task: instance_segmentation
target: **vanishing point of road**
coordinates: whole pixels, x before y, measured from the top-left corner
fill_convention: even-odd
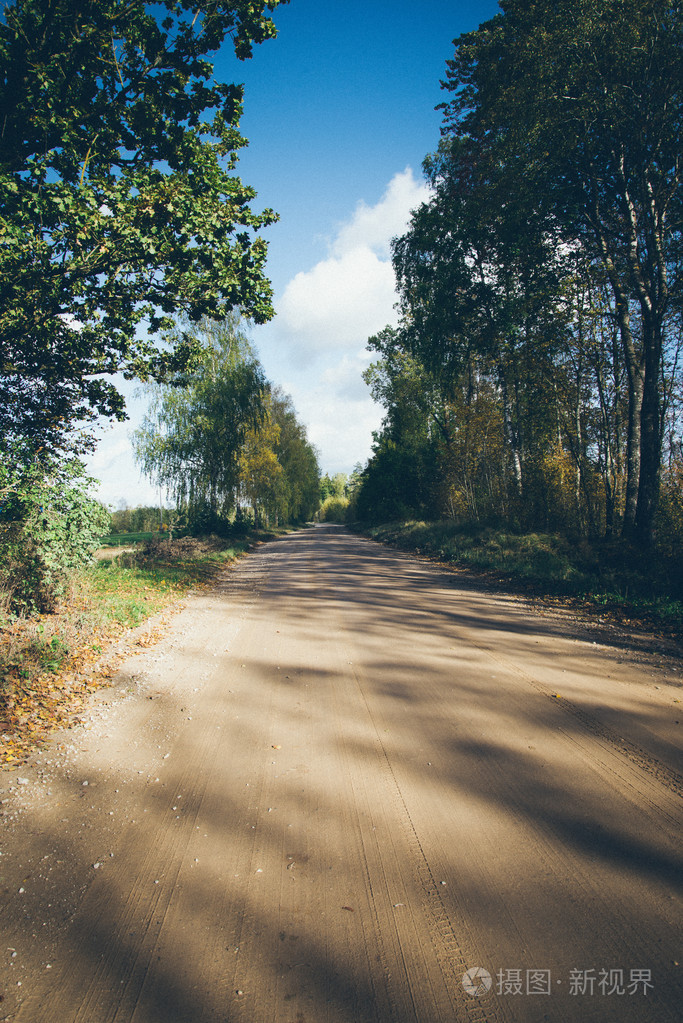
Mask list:
[[[519,598],[482,588],[467,577],[353,535],[340,526],[317,526],[261,546],[222,576],[216,588],[189,598],[160,642],[129,658],[109,690],[100,691],[84,724],[57,737],[20,775],[3,774],[1,1019],[19,1023],[538,1023],[675,1023],[683,1018],[680,972],[681,866],[680,659],[644,652],[616,633],[587,634],[560,613],[541,614]]]

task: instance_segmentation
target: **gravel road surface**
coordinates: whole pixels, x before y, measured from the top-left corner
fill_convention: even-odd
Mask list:
[[[679,1023],[683,1016],[681,974],[681,661],[605,636],[582,634],[568,617],[539,614],[521,599],[479,588],[467,578],[330,526],[318,526],[262,546],[222,576],[217,587],[188,599],[163,640],[125,662],[112,688],[99,693],[84,724],[59,736],[24,769],[2,773],[0,1019],[20,1023],[534,1023]]]

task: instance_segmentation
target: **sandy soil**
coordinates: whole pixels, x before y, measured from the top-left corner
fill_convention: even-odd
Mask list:
[[[95,698],[86,724],[58,737],[29,767],[1,774],[1,1019],[25,1023],[379,1023],[679,1021],[683,996],[680,978],[681,660],[636,649],[627,640],[596,641],[560,615],[539,616],[521,599],[482,591],[462,577],[328,525],[262,546],[223,576],[215,589],[190,598],[163,641],[125,663],[112,688]],[[462,975],[479,967],[484,973],[465,988]]]

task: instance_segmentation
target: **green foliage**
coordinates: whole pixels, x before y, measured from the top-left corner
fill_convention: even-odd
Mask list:
[[[254,232],[277,219],[270,209],[258,214],[249,207],[256,194],[233,174],[238,150],[247,143],[239,131],[243,88],[214,81],[212,55],[230,37],[238,59],[250,57],[253,44],[276,35],[268,14],[280,0],[221,0],[199,8],[188,0],[166,0],[156,5],[116,0],[17,0],[6,5],[0,25],[0,105],[3,111],[0,163],[0,430],[7,436],[32,438],[34,446],[62,447],[72,424],[96,414],[125,419],[123,400],[109,377],[120,370],[128,377],[171,379],[184,369],[194,350],[189,336],[177,333],[160,346],[157,339],[172,330],[175,314],[222,319],[235,306],[259,323],[272,317],[271,288],[263,273],[267,246]]]
[[[159,530],[161,525],[168,526],[173,514],[170,510],[165,508],[161,509],[157,506],[137,506],[133,508],[126,507],[118,509],[112,512],[111,520],[112,520],[111,530],[112,534],[123,533],[155,533]]]
[[[347,497],[349,492],[349,479],[345,473],[340,472],[331,477],[327,472],[320,480],[320,501],[323,502],[330,496],[340,498]]]
[[[384,433],[375,443],[373,454],[361,477],[350,503],[351,517],[360,521],[373,522],[391,521],[425,513],[431,502],[435,470],[430,451],[415,444],[398,443]]]
[[[280,428],[276,449],[276,454],[285,476],[287,491],[284,521],[295,522],[311,521],[320,504],[320,473],[317,452],[308,440],[304,426],[299,422],[290,396],[276,388],[273,392],[273,415]]]
[[[448,521],[434,522],[405,520],[368,527],[368,533],[374,538],[407,550],[469,569],[504,577],[506,584],[516,582],[546,595],[576,596],[591,604],[622,609],[638,609],[659,623],[680,629],[683,609],[683,587],[677,558],[640,550],[622,542],[570,543],[562,534],[512,532],[507,530],[458,526]]]
[[[656,533],[658,546],[673,556],[683,557],[683,450],[677,458],[673,458],[663,474],[661,500],[656,523]]]
[[[450,410],[434,377],[420,362],[406,352],[399,331],[387,328],[369,341],[369,347],[380,353],[382,359],[371,364],[364,375],[374,399],[384,405],[386,412],[381,433],[376,435],[372,458],[358,477],[353,496],[353,516],[362,521],[385,521],[444,512],[448,503],[444,489],[448,452]]]
[[[220,528],[220,520],[227,521],[236,503],[239,474],[240,449],[248,432],[263,420],[266,378],[246,336],[233,316],[221,324],[205,320],[192,330],[199,350],[192,369],[186,376],[185,387],[150,386],[151,408],[134,437],[136,458],[144,473],[157,484],[165,488],[184,512],[189,526],[199,532],[211,532]]]
[[[625,535],[650,542],[658,496],[661,461],[662,370],[667,333],[675,304],[680,302],[683,211],[680,166],[680,139],[683,127],[683,13],[680,4],[659,0],[542,0],[530,5],[524,0],[506,0],[503,14],[456,41],[456,56],[448,62],[445,134],[451,144],[435,171],[444,195],[449,180],[463,202],[463,181],[468,178],[471,194],[464,197],[467,210],[474,204],[495,238],[503,238],[513,261],[520,237],[526,249],[528,236],[540,238],[538,254],[519,263],[526,270],[513,294],[512,319],[503,329],[509,338],[511,326],[528,334],[528,317],[534,313],[549,278],[533,271],[539,266],[559,269],[561,278],[577,262],[590,270],[594,281],[602,279],[610,293],[623,363],[627,370],[628,435],[623,520]],[[501,259],[487,260],[484,253],[482,281],[491,281],[490,261],[500,275]],[[516,237],[506,229],[510,211],[523,231]],[[527,299],[515,312],[517,295]],[[556,288],[554,305],[562,301]]]
[[[44,626],[40,623],[36,628],[38,640],[36,647],[41,668],[54,672],[58,671],[70,653],[70,649],[63,639],[58,636],[54,635],[49,638],[43,638],[44,632]]]
[[[449,522],[399,521],[373,528],[370,533],[375,537],[443,560],[485,570],[501,571],[513,576],[558,584],[585,578],[572,562],[571,548],[563,536],[548,534],[517,534],[490,528],[479,529],[458,527]]]
[[[104,546],[113,546],[118,547],[145,542],[164,535],[159,531],[143,531],[145,532],[121,533],[109,533],[101,537],[101,544]]]
[[[275,522],[286,514],[287,484],[284,471],[278,459],[275,449],[279,442],[280,428],[273,414],[272,396],[268,393],[264,400],[264,414],[260,423],[247,431],[240,448],[238,465],[239,477],[239,490],[241,499],[248,501],[253,510],[255,525],[266,524],[272,518]]]
[[[305,428],[298,421],[291,397],[274,387],[265,397],[265,415],[263,421],[246,436],[240,455],[240,495],[250,501],[257,521],[290,522],[301,522],[312,518],[319,506],[320,475],[316,452],[307,440]]]
[[[178,600],[191,589],[211,581],[228,564],[245,552],[254,540],[271,540],[276,533],[259,531],[248,537],[223,541],[216,537],[156,541],[137,551],[121,553],[114,560],[96,560],[71,578],[68,597],[49,615],[0,616],[0,729],[21,736],[18,752],[23,753],[44,735],[43,728],[69,724],[70,710],[80,710],[79,698],[85,690],[110,682],[110,671],[97,660],[104,651],[106,663],[109,642],[121,635],[121,628],[135,627]],[[152,626],[141,642],[155,641],[157,630]],[[79,673],[87,674],[87,680],[72,684]],[[63,672],[68,672],[69,684],[65,686]]]
[[[673,449],[681,438],[681,271],[683,212],[680,165],[683,64],[682,7],[660,0],[505,1],[502,13],[456,41],[445,84],[449,94],[439,150],[424,161],[432,195],[412,215],[408,231],[391,244],[402,313],[398,328],[385,328],[368,345],[381,356],[364,377],[387,413],[356,499],[359,516],[369,522],[403,514],[477,522],[507,521],[530,529],[561,530],[573,536],[613,535],[621,528],[625,537],[647,544],[653,539],[664,435]],[[667,524],[674,524],[666,491]]]
[[[257,521],[277,523],[310,519],[318,507],[319,471],[317,457],[297,417],[290,398],[269,384],[248,339],[234,316],[219,324],[205,320],[194,329],[199,353],[182,389],[167,386],[150,390],[153,406],[134,438],[137,459],[146,475],[171,492],[180,513],[180,523],[197,535],[232,529],[232,519],[247,501]]]
[[[16,610],[51,611],[64,594],[70,578],[75,570],[89,561],[100,543],[100,535],[110,526],[110,513],[87,493],[93,481],[86,477],[81,462],[74,459],[63,462],[33,463],[17,468],[0,467],[0,561],[2,565],[2,586],[10,607]]]
[[[330,522],[343,523],[347,521],[349,505],[349,501],[346,497],[340,496],[330,495],[321,504],[318,514],[319,521]]]

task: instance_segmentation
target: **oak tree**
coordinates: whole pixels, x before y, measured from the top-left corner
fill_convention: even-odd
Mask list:
[[[169,379],[184,368],[193,349],[190,335],[174,334],[169,345],[162,340],[180,314],[195,322],[204,316],[220,319],[235,306],[258,323],[272,316],[271,288],[263,273],[267,245],[255,233],[276,218],[272,211],[254,212],[250,205],[256,194],[234,174],[238,150],[247,143],[239,131],[243,88],[214,80],[212,55],[229,40],[238,59],[250,57],[252,45],[276,35],[269,13],[283,0],[163,0],[153,5],[137,0],[16,0],[5,6],[0,23],[0,424],[3,436],[28,438],[34,446],[61,447],[71,425],[96,414],[124,419],[124,403],[110,376],[119,371],[130,377]]]

